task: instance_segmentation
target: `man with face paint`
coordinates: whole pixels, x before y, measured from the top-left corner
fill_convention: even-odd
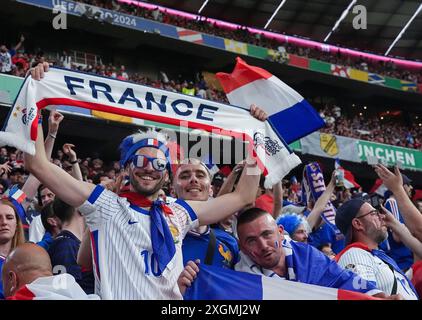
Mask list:
[[[241,261],[235,266],[235,270],[252,273],[315,285],[344,289],[384,298],[388,297],[369,282],[365,286],[361,286],[362,280],[359,276],[348,270],[344,270],[335,262],[313,247],[305,243],[292,241],[284,238],[282,226],[277,226],[276,222],[270,214],[258,208],[252,208],[242,213],[238,219],[237,228],[241,253]]]
[[[103,299],[183,299],[176,282],[183,269],[181,244],[184,237],[191,228],[220,221],[254,201],[258,186],[260,173],[255,160],[249,159],[235,191],[208,202],[178,200],[168,206],[157,198],[161,188],[168,181],[171,168],[171,161],[165,138],[156,132],[139,133],[126,137],[120,145],[121,155],[121,163],[130,178],[130,190],[118,195],[100,186],[76,180],[60,168],[49,162],[45,155],[42,126],[39,124],[36,145],[36,155],[25,154],[25,164],[28,170],[60,198],[69,205],[76,208],[85,216],[86,222],[91,232],[91,237],[96,285],[95,291]],[[48,69],[48,64],[41,64],[30,71],[35,80],[41,80]]]

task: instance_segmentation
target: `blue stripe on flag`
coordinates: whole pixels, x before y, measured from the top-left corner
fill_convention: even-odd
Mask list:
[[[197,277],[191,286],[187,290],[184,297],[185,300],[263,300],[263,290],[261,276],[242,272],[238,272],[228,269],[207,265],[200,264],[199,266],[200,270]]]
[[[324,121],[310,104],[304,99],[302,101],[278,113],[269,116],[268,120],[271,122],[278,132],[284,139],[287,144],[289,144],[317,130],[325,125]]]
[[[203,44],[225,50],[225,46],[224,39],[219,37],[209,36],[211,35],[202,34],[203,40]]]

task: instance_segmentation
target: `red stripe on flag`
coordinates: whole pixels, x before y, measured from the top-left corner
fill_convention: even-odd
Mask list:
[[[23,193],[15,200],[19,203],[21,203],[25,200],[26,196],[25,193],[21,192]]]
[[[379,298],[378,298],[365,294],[357,292],[350,291],[346,290],[338,289],[338,300],[384,300]]]
[[[30,137],[32,141],[36,141],[37,137],[38,123],[39,119],[37,115],[32,122],[31,125],[30,133]]]
[[[14,296],[10,296],[5,299],[9,300],[33,300],[35,296],[36,297],[34,293],[27,288],[27,286],[25,286],[18,290]]]
[[[294,55],[289,55],[289,65],[303,68],[308,69],[309,67],[309,59],[302,57],[301,57]]]
[[[230,93],[234,90],[247,84],[260,79],[267,79],[273,76],[272,74],[261,68],[249,65],[239,57],[236,57],[236,63],[235,68],[231,74],[220,72],[215,75],[219,80],[226,94]]]
[[[183,31],[178,31],[179,36],[181,37],[193,35],[197,35],[201,33],[199,33],[194,31],[188,30],[181,30]]]

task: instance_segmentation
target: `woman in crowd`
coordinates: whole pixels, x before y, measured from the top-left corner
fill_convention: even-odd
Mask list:
[[[5,199],[0,199],[0,273],[3,267],[3,263],[10,252],[15,248],[21,244],[25,243],[23,227],[16,208],[9,200]],[[3,287],[2,280],[0,277],[0,298],[3,299]]]

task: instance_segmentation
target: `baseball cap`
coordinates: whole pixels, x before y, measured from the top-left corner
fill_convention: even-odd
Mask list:
[[[410,185],[412,182],[412,180],[404,174],[402,173],[403,185]]]
[[[212,181],[212,185],[222,185],[224,181],[225,176],[224,175],[220,173],[216,173],[213,178]]]
[[[356,216],[362,206],[367,202],[360,198],[355,198],[346,202],[337,209],[336,214],[335,221],[336,225],[341,232],[348,238],[352,221]]]
[[[370,199],[370,197],[368,193],[364,192],[357,192],[359,193],[355,193],[350,197],[353,199],[361,199],[365,201],[369,201]]]

